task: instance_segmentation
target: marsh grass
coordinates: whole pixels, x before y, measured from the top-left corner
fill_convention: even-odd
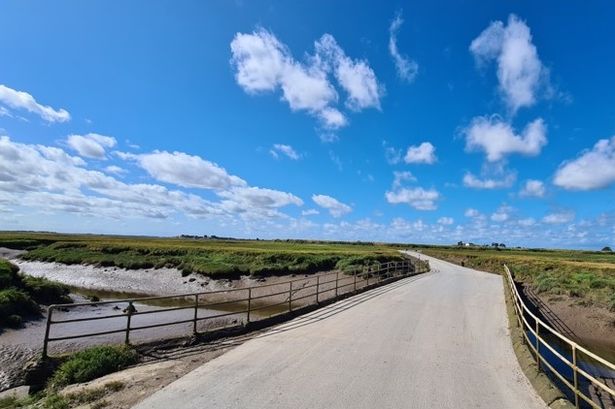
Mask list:
[[[504,249],[449,247],[427,247],[421,250],[426,254],[470,267],[499,274],[503,272],[502,265],[507,264],[514,274],[515,279],[531,286],[539,293],[544,293],[556,295],[566,295],[577,298],[587,304],[594,304],[615,310],[615,254],[602,252],[559,250]]]
[[[7,261],[0,259],[0,326],[16,327],[20,325],[26,317],[40,315],[40,310],[38,304],[65,303],[72,301],[68,298],[69,288],[65,285],[42,278],[27,277],[20,275],[18,267]]]
[[[219,278],[236,278],[242,275],[265,276],[295,274],[306,274],[335,269],[347,271],[367,265],[390,261],[400,261],[402,257],[395,248],[369,243],[338,243],[295,241],[276,241],[157,238],[76,235],[59,235],[39,233],[5,233],[0,233],[0,246],[10,247],[14,243],[29,243],[30,252],[22,255],[23,259],[70,264],[87,264],[105,267],[118,267],[128,269],[157,268],[167,267],[180,269],[184,276],[197,273]]]

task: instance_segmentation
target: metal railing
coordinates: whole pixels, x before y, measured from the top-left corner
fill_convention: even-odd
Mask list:
[[[324,274],[308,276],[278,283],[241,288],[157,297],[146,297],[107,301],[51,305],[48,310],[43,346],[43,358],[47,358],[49,343],[123,333],[124,342],[130,345],[132,332],[181,324],[191,324],[192,336],[243,325],[263,319],[290,313],[296,309],[331,301],[362,290],[400,278],[428,271],[429,267],[427,262],[410,258],[404,261],[378,264],[348,273],[338,271]],[[66,313],[73,309],[92,307],[111,308],[121,310],[118,305],[126,305],[122,313],[63,319],[53,318],[60,312]],[[148,314],[164,314],[184,310],[193,310],[189,317],[172,317],[171,321],[150,323],[146,325],[135,325],[135,318]],[[125,320],[124,325],[101,331],[101,325],[92,322],[103,320],[117,320]],[[138,311],[135,306],[153,304],[171,304],[171,308],[153,309]],[[204,321],[219,322],[223,321],[221,325],[210,327],[199,333],[198,324]],[[99,326],[97,331],[73,333],[67,330]],[[246,318],[239,325],[236,320],[224,323],[224,319],[239,315]],[[53,326],[60,326],[61,336],[51,336],[51,331]],[[257,315],[260,311],[273,310],[274,314],[265,317]],[[207,311],[210,315],[203,316],[202,311]]]
[[[517,319],[523,334],[524,340],[531,349],[538,365],[538,369],[544,371],[545,367],[564,385],[569,389],[574,397],[574,405],[579,408],[583,402],[593,408],[601,409],[605,407],[601,402],[597,403],[594,399],[583,392],[582,384],[592,387],[601,394],[608,394],[610,400],[615,399],[615,390],[608,386],[605,382],[581,367],[579,354],[615,373],[615,365],[585,348],[561,334],[543,321],[527,307],[520,295],[509,268],[504,264],[505,275],[513,297]],[[548,352],[569,371],[555,368],[553,360],[551,363],[544,354]],[[563,349],[556,344],[567,346],[570,350],[569,357]],[[532,341],[528,332],[534,336]],[[602,397],[601,401],[607,400]],[[547,338],[551,338],[550,342]]]

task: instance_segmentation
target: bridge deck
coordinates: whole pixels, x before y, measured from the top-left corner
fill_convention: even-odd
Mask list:
[[[422,276],[409,278],[336,303],[276,327],[197,369],[143,401],[137,408],[326,408],[546,408],[520,369],[509,338],[501,277],[430,259],[433,272]]]

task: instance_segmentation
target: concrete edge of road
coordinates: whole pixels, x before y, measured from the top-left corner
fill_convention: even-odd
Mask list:
[[[538,394],[550,408],[559,409],[574,409],[575,407],[545,374],[539,370],[536,362],[530,351],[529,347],[525,344],[523,334],[516,318],[512,295],[505,276],[501,275],[503,280],[506,306],[512,345],[516,356],[522,370]]]

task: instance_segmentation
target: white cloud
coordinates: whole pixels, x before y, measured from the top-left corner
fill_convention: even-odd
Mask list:
[[[270,151],[271,155],[278,159],[280,153],[293,160],[297,160],[301,158],[301,155],[297,153],[293,147],[289,145],[281,144],[274,144]]]
[[[308,216],[317,215],[321,213],[318,210],[314,209],[308,209],[301,212],[302,217],[303,216]]]
[[[393,191],[387,191],[385,194],[387,201],[392,204],[406,204],[418,210],[433,210],[437,209],[436,202],[440,197],[439,192],[433,188],[427,190],[420,187],[415,188],[403,188]]]
[[[464,214],[465,217],[474,218],[480,216],[480,212],[477,210],[473,208],[467,208]]]
[[[568,211],[558,212],[549,214],[542,218],[542,222],[549,224],[561,224],[568,223],[574,220],[575,216],[574,212]]]
[[[33,96],[25,92],[15,90],[4,85],[0,84],[0,103],[13,109],[24,109],[30,112],[38,115],[47,122],[65,122],[70,120],[70,114],[64,109],[57,110],[49,106],[43,105],[37,102]]]
[[[328,210],[330,214],[334,217],[340,217],[352,211],[351,207],[345,204],[330,196],[318,194],[312,195],[312,200],[319,206]]]
[[[528,124],[521,135],[515,134],[512,126],[496,117],[475,117],[472,122],[464,131],[466,139],[466,148],[468,151],[481,150],[485,152],[487,160],[491,162],[499,161],[509,154],[517,153],[528,156],[535,156],[539,154],[543,146],[547,144],[546,131],[546,126],[541,118],[535,120]]]
[[[403,80],[410,83],[414,80],[418,72],[418,64],[414,61],[399,52],[397,42],[397,36],[400,28],[404,21],[403,20],[400,13],[398,13],[392,22],[389,28],[389,51],[394,61],[398,76]]]
[[[514,113],[520,108],[532,106],[536,101],[538,92],[543,88],[549,93],[551,92],[548,71],[543,65],[539,58],[536,47],[532,42],[532,37],[529,27],[515,15],[510,14],[507,26],[501,21],[492,22],[477,38],[473,40],[469,48],[480,66],[493,60],[497,61],[497,74],[500,90],[509,109]]]
[[[330,68],[333,70],[336,79],[347,94],[346,104],[351,110],[358,111],[368,108],[375,108],[380,109],[380,98],[384,92],[383,87],[379,85],[374,72],[366,60],[353,60],[345,54],[344,50],[339,46],[333,36],[329,34],[324,34],[315,44],[317,54],[316,59],[321,67]]]
[[[403,183],[404,182],[408,181],[409,182],[414,182],[418,179],[415,178],[412,173],[408,171],[394,171],[393,174],[394,174],[393,189],[395,189],[401,187]]]
[[[508,206],[501,206],[501,207],[497,209],[497,211],[493,213],[490,217],[492,221],[497,222],[499,223],[504,222],[509,220],[511,216],[512,208]]]
[[[117,143],[115,138],[94,133],[90,133],[85,135],[69,135],[67,139],[67,144],[81,156],[93,159],[97,159],[101,160],[106,159],[106,149],[115,147]]]
[[[438,224],[445,225],[451,225],[454,223],[454,219],[450,217],[440,217],[437,221]]]
[[[464,186],[477,189],[490,189],[507,188],[512,186],[516,179],[516,174],[512,173],[506,174],[503,179],[488,178],[480,179],[468,171],[463,178],[463,182]]]
[[[591,150],[587,150],[581,153],[576,159],[562,163],[556,173],[554,179],[554,184],[563,188],[573,190],[588,190],[604,188],[615,183],[615,135],[609,139],[603,139],[598,141]]]
[[[269,209],[278,208],[290,205],[303,206],[303,201],[295,195],[288,193],[270,189],[255,187],[234,187],[225,191],[218,192],[219,196],[226,199],[222,204],[224,209],[234,212],[244,212],[256,209]]]
[[[520,219],[518,222],[519,225],[525,227],[530,227],[536,224],[536,220],[535,219],[530,217],[531,218]]]
[[[404,160],[407,163],[415,163],[432,164],[436,162],[437,160],[435,153],[435,147],[431,143],[427,142],[423,142],[418,146],[410,146],[407,151]]]
[[[114,165],[106,166],[104,170],[108,173],[119,175],[123,174],[127,172],[126,170],[118,166]]]
[[[521,197],[535,197],[539,198],[544,197],[546,190],[543,182],[538,180],[533,180],[531,179],[526,181],[525,185],[519,193]]]
[[[184,187],[223,190],[234,186],[243,187],[247,185],[245,181],[238,177],[228,174],[225,169],[216,164],[199,157],[180,152],[155,151],[147,154],[131,155],[139,164],[143,168],[154,178],[160,181],[175,184]]]
[[[338,100],[338,92],[329,78],[331,73],[347,95],[346,106],[355,111],[359,111],[366,108],[380,108],[380,98],[384,91],[378,83],[374,72],[365,60],[353,60],[347,56],[331,35],[325,33],[315,44],[316,54],[307,57],[307,63],[302,63],[295,60],[287,46],[282,43],[270,31],[259,29],[250,34],[237,33],[231,43],[231,63],[236,71],[235,80],[247,92],[253,94],[264,92],[272,92],[279,88],[282,92],[282,97],[293,111],[304,110],[318,118],[325,129],[337,129],[347,125],[348,121],[344,114],[335,107]]]

